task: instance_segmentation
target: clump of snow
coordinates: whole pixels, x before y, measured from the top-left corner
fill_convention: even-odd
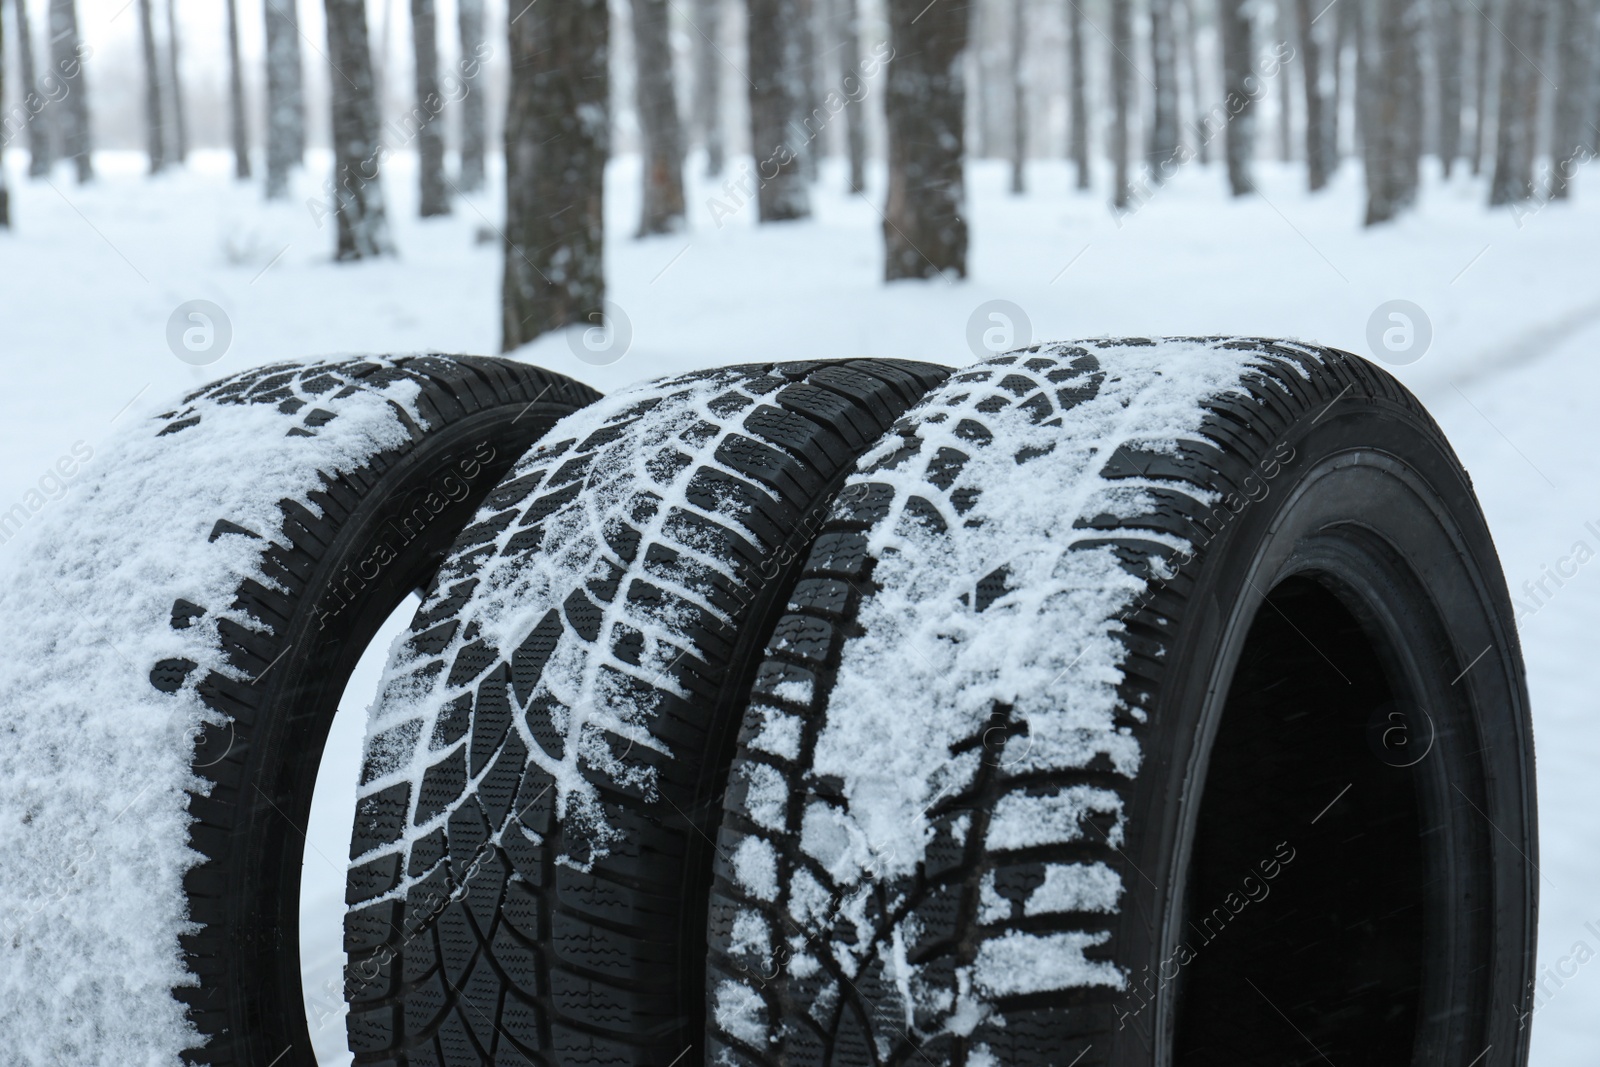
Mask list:
[[[982,942],[973,969],[976,986],[987,996],[998,997],[1090,986],[1106,986],[1117,989],[1125,988],[1126,978],[1113,962],[1088,960],[1083,953],[1085,948],[1102,944],[1109,940],[1110,932],[1060,932],[1043,935],[1012,931]]]
[[[1102,862],[1087,864],[1045,864],[1045,881],[1033,890],[1024,905],[1024,914],[1029,915],[1075,912],[1115,912],[1124,887],[1120,875]]]
[[[250,681],[224,659],[217,628],[224,619],[256,631],[263,626],[235,604],[241,581],[275,584],[261,573],[262,538],[281,538],[280,499],[303,501],[329,477],[356,470],[377,453],[406,444],[419,422],[416,381],[401,379],[340,392],[346,380],[312,393],[300,366],[338,367],[336,363],[270,367],[306,406],[290,416],[273,403],[231,401],[213,386],[156,418],[131,418],[91,454],[66,498],[12,540],[0,563],[0,792],[0,1058],[17,1065],[177,1065],[180,1051],[200,1042],[171,990],[194,981],[180,958],[178,934],[191,929],[181,879],[199,857],[189,847],[186,791],[209,789],[191,768],[203,724],[226,725],[222,716],[203,705],[195,685],[210,672]],[[151,667],[176,658],[196,664],[175,693],[153,688]],[[204,611],[182,628],[174,626],[174,603],[182,598]],[[287,434],[318,407],[335,417],[298,435]],[[221,518],[252,534],[212,532]]]

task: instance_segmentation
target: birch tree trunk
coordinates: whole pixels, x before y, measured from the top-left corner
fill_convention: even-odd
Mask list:
[[[888,186],[884,225],[886,280],[967,275],[968,228],[964,213],[965,88],[960,61],[968,40],[971,12],[967,0],[944,0],[929,7],[920,0],[887,0],[892,59],[888,63],[885,107],[888,133]]]
[[[1489,201],[1492,207],[1531,199],[1534,195],[1534,142],[1539,108],[1540,76],[1535,64],[1542,53],[1545,33],[1546,0],[1508,0],[1505,6],[1506,15],[1501,24],[1506,36],[1502,55],[1496,156]]]
[[[15,22],[18,43],[19,73],[21,77],[24,108],[30,155],[29,175],[35,177],[48,173],[53,157],[48,119],[41,106],[36,108],[30,101],[30,95],[37,102],[43,98],[39,94],[39,84],[35,61],[34,44],[26,0],[14,0]]]
[[[1110,0],[1110,38],[1111,48],[1109,62],[1112,109],[1109,145],[1114,174],[1113,206],[1120,209],[1128,207],[1131,196],[1130,157],[1131,150],[1129,129],[1134,90],[1131,57],[1133,49],[1132,0]]]
[[[329,62],[338,75],[330,77],[331,129],[334,151],[333,195],[337,227],[336,258],[342,262],[392,253],[381,183],[382,150],[379,141],[379,121],[367,27],[364,0],[325,0]]]
[[[1175,173],[1180,155],[1180,139],[1178,115],[1178,72],[1176,38],[1174,23],[1174,0],[1150,0],[1149,9],[1153,88],[1152,116],[1147,158],[1152,181],[1159,184]]]
[[[1308,188],[1315,192],[1326,186],[1334,164],[1334,140],[1336,133],[1333,122],[1338,102],[1328,94],[1331,72],[1328,68],[1329,61],[1338,62],[1338,52],[1329,47],[1329,38],[1334,27],[1331,19],[1317,19],[1318,11],[1313,5],[1321,0],[1297,0],[1296,22],[1299,40],[1300,64],[1305,98],[1305,148]],[[1292,71],[1281,71],[1280,77],[1292,78]]]
[[[249,155],[249,141],[239,47],[237,0],[226,0],[229,75],[230,130],[235,160],[235,178],[242,180],[251,178],[251,167]]]
[[[1595,8],[1591,0],[1559,0],[1555,82],[1559,87],[1556,93],[1552,129],[1552,166],[1550,193],[1554,199],[1569,198],[1571,180],[1581,162],[1586,159],[1593,132],[1587,125],[1596,118],[1592,110],[1594,26]]]
[[[162,75],[155,37],[152,0],[138,0],[138,11],[144,79],[144,120],[149,173],[156,174],[165,169],[166,162],[161,84]]]
[[[167,0],[165,9],[168,35],[167,59],[168,63],[166,94],[170,119],[172,159],[180,165],[186,162],[188,150],[188,136],[182,79],[180,72],[180,41],[175,10],[176,0]]]
[[[833,0],[837,23],[835,34],[840,44],[839,57],[842,74],[840,87],[848,101],[844,108],[846,143],[848,158],[848,190],[853,194],[865,191],[866,133],[866,117],[863,111],[866,89],[861,66],[859,0]]]
[[[718,52],[724,0],[695,0],[694,12],[693,63],[694,71],[693,112],[696,132],[706,153],[707,176],[718,177],[724,169],[726,148],[722,121],[721,80],[723,58]]]
[[[506,240],[502,294],[502,348],[508,351],[554,329],[577,323],[599,324],[605,297],[603,242],[604,169],[609,155],[608,9],[605,0],[563,0],[559,3],[535,3],[510,25],[510,62],[512,75],[505,130],[506,184]]]
[[[1016,195],[1025,192],[1026,184],[1027,128],[1027,114],[1025,61],[1026,45],[1025,0],[1011,0],[1009,78],[1012,91],[1011,170],[1011,192]]]
[[[415,139],[417,147],[419,188],[419,215],[424,218],[448,215],[451,209],[444,167],[444,147],[443,124],[440,120],[444,102],[440,91],[437,38],[437,16],[434,0],[410,0],[413,45],[415,101],[411,120],[416,126]]]
[[[1227,116],[1225,147],[1229,183],[1232,196],[1242,196],[1254,191],[1251,165],[1255,147],[1255,99],[1251,89],[1257,86],[1253,76],[1254,32],[1248,0],[1218,0],[1218,18],[1224,81],[1224,106]]]
[[[1421,129],[1418,110],[1421,93],[1420,34],[1420,0],[1375,0],[1369,26],[1372,62],[1362,73],[1362,87],[1368,98],[1365,110],[1367,205],[1364,225],[1373,225],[1391,220],[1414,203],[1419,175]]]
[[[806,86],[800,37],[807,27],[799,0],[748,0],[748,75],[750,82],[751,151],[756,163],[758,217],[762,223],[810,217],[811,209],[801,153],[804,146],[795,144]]]
[[[50,0],[49,15],[50,50],[54,70],[50,73],[62,81],[66,95],[52,119],[53,130],[59,137],[60,155],[74,160],[77,180],[81,184],[93,180],[92,143],[87,81],[83,70],[75,0]]]
[[[682,231],[685,220],[685,198],[682,178],[685,146],[674,81],[674,67],[668,20],[670,10],[668,0],[632,0],[636,71],[637,108],[642,138],[642,203],[638,237]]]
[[[1461,134],[1463,115],[1462,11],[1459,0],[1432,0],[1436,68],[1438,76],[1438,95],[1439,117],[1438,150],[1445,178],[1449,178],[1461,153]]]
[[[459,114],[460,122],[459,188],[465,193],[482,189],[486,181],[485,160],[487,129],[486,84],[482,76],[481,66],[490,53],[486,40],[484,0],[457,0],[460,59],[457,71],[461,86]]]
[[[304,125],[304,97],[297,11],[294,0],[264,0],[266,57],[266,178],[265,195],[269,200],[287,197],[289,171],[303,159]]]

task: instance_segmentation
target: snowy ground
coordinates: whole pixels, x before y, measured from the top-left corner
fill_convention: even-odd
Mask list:
[[[1009,197],[1003,165],[973,166],[971,280],[881,285],[878,201],[844,196],[837,171],[826,171],[815,222],[757,229],[744,193],[697,184],[688,233],[633,241],[635,164],[623,159],[612,170],[611,296],[632,322],[631,348],[609,367],[580,362],[560,335],[522,353],[601,387],[708,364],[754,359],[873,355],[967,362],[969,319],[982,303],[1001,298],[1025,310],[1034,339],[1109,334],[1257,333],[1306,338],[1368,354],[1368,320],[1381,303],[1400,298],[1418,304],[1432,325],[1431,349],[1397,373],[1421,395],[1453,439],[1483,498],[1512,589],[1534,610],[1522,619],[1540,758],[1542,995],[1534,1026],[1535,1067],[1587,1067],[1600,1060],[1600,967],[1600,904],[1589,890],[1600,881],[1599,725],[1593,723],[1593,634],[1600,631],[1600,563],[1527,593],[1522,584],[1574,569],[1575,542],[1600,552],[1600,420],[1593,416],[1600,389],[1600,277],[1591,265],[1600,237],[1600,180],[1582,174],[1573,202],[1524,214],[1486,211],[1481,181],[1430,178],[1417,213],[1374,234],[1360,230],[1360,174],[1348,167],[1328,193],[1308,196],[1299,170],[1261,165],[1262,198],[1230,202],[1217,169],[1192,166],[1119,226],[1098,196],[1073,194],[1064,165],[1036,163],[1029,196]],[[226,156],[200,153],[188,172],[145,180],[138,156],[102,154],[98,184],[79,189],[60,171],[52,186],[23,177],[24,157],[7,158],[17,229],[0,237],[0,322],[5,323],[7,379],[0,395],[0,512],[19,501],[79,439],[97,447],[124,412],[152,411],[180,390],[251,364],[286,357],[365,351],[495,351],[498,338],[498,195],[459,204],[453,218],[416,222],[410,173],[395,167],[387,181],[400,258],[356,267],[330,262],[331,219],[319,228],[305,202],[317,189],[306,176],[290,204],[262,205],[258,186],[229,182]],[[167,319],[181,302],[213,300],[232,320],[232,347],[218,363],[198,369],[176,360],[166,346]],[[337,833],[320,850],[337,859]]]

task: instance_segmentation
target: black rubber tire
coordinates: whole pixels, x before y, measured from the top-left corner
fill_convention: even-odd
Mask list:
[[[251,530],[220,514],[211,537],[242,536],[261,541],[259,574],[242,581],[232,603],[174,603],[172,627],[224,614],[216,629],[227,669],[197,672],[193,660],[164,660],[150,671],[150,684],[167,693],[191,687],[227,724],[208,725],[197,740],[194,770],[211,788],[189,794],[191,846],[204,858],[183,879],[191,918],[202,927],[180,938],[186,962],[199,984],[175,991],[206,1044],[184,1054],[189,1063],[315,1067],[301,989],[299,903],[304,836],[324,744],[346,682],[374,632],[409,592],[428,584],[453,540],[506,469],[559,418],[599,398],[592,389],[557,374],[503,359],[446,355],[268,366],[231,376],[188,398],[280,407],[291,435],[327,433],[344,397],[365,392],[386,396],[410,431],[410,440],[373,451],[357,470],[322,477],[322,488],[303,499],[281,500],[282,528]],[[192,417],[180,407],[163,432],[181,431]]]
[[[711,881],[711,839],[740,710],[771,622],[781,609],[820,517],[856,458],[947,372],[922,364],[862,361],[749,366],[699,372],[623,390],[559,426],[517,465],[457,543],[391,664],[369,728],[368,761],[358,804],[346,932],[350,1043],[358,1064],[666,1064],[701,1062],[705,908]]]
[[[718,853],[770,856],[771,881],[719,861],[709,921],[708,1062],[747,1065],[989,1064],[1136,1067],[1396,1063],[1523,1067],[1527,1056],[1538,878],[1532,740],[1517,632],[1497,557],[1465,471],[1419,403],[1385,372],[1343,352],[1259,339],[1128,340],[1039,347],[985,361],[936,390],[867,458],[829,516],[761,667],[731,771]],[[899,724],[920,717],[935,731],[914,791],[897,787]],[[978,648],[1021,658],[988,676]],[[929,801],[891,808],[882,796]]]

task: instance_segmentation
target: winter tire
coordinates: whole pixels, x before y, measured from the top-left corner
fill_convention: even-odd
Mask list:
[[[1348,354],[1283,341],[1137,338],[1035,347],[954,374],[863,459],[824,524],[757,676],[730,773],[709,924],[708,1062],[744,1065],[1019,1065],[1155,1067],[1404,1063],[1520,1067],[1526,1060],[1537,876],[1531,736],[1517,634],[1497,558],[1465,472],[1420,404],[1387,374]]]
[[[865,361],[739,367],[694,373],[629,388],[561,423],[507,475],[457,542],[405,640],[397,643],[373,714],[356,819],[346,932],[350,1043],[358,1064],[667,1064],[701,1062],[706,913],[720,795],[739,717],[772,620],[786,601],[817,524],[855,459],[948,372],[920,364]]]
[[[428,582],[454,538],[515,458],[553,423],[598,395],[561,376],[499,359],[423,356],[271,365],[233,375],[187,396],[172,411],[126,426],[12,572],[0,625],[8,657],[0,683],[6,735],[0,746],[0,910],[11,924],[0,943],[0,1045],[9,1064],[98,1064],[314,1065],[301,990],[298,911],[304,831],[324,740],[346,680],[373,632],[409,591]]]

